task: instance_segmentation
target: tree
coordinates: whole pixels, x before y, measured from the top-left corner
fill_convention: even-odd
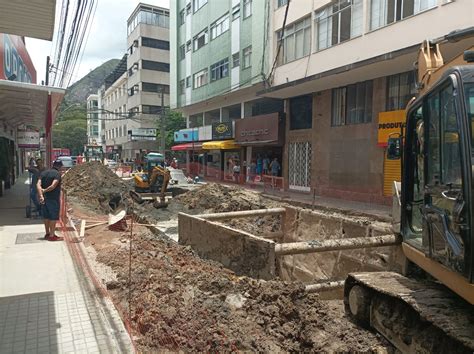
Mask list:
[[[165,114],[166,115],[165,134],[165,147],[168,152],[174,144],[174,132],[182,129],[186,128],[186,121],[180,112],[172,110],[167,110]],[[160,147],[161,137],[161,128],[160,121],[158,121],[157,138],[158,144]]]
[[[72,155],[78,155],[83,152],[84,146],[87,142],[87,123],[85,119],[73,119],[69,120],[64,120],[59,122],[54,125],[53,130],[53,147],[60,148],[66,148],[70,149]]]

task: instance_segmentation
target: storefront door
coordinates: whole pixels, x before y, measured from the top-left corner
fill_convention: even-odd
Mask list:
[[[288,158],[289,162],[288,169],[289,167],[289,188],[294,190],[307,191],[309,192],[311,187],[311,172],[312,150],[312,144],[309,142],[297,142],[289,144]]]

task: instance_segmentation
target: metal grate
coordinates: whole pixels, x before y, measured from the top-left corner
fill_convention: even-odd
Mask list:
[[[44,233],[18,233],[17,235],[15,244],[22,244],[39,243],[45,241],[44,237]]]
[[[305,191],[309,191],[311,186],[311,170],[312,150],[312,146],[310,142],[296,142],[289,144],[289,185],[290,189],[300,190]]]

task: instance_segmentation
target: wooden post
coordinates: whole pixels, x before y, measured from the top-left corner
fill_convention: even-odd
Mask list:
[[[313,293],[332,290],[344,287],[345,282],[346,281],[343,280],[339,281],[330,281],[322,283],[306,285],[305,290],[308,293]]]

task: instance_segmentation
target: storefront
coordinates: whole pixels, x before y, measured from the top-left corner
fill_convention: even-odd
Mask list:
[[[262,115],[247,118],[235,121],[235,142],[239,145],[245,148],[245,160],[246,174],[250,177],[246,180],[255,180],[255,176],[268,175],[272,174],[270,166],[272,161],[277,161],[281,168],[274,168],[275,176],[282,176],[282,171],[283,149],[284,139],[283,116],[278,113]]]
[[[401,182],[401,158],[397,159],[387,159],[387,145],[389,137],[398,137],[403,135],[403,130],[405,126],[405,110],[381,112],[380,111],[378,119],[378,146],[384,149],[383,174],[383,196],[392,196],[392,187],[393,181]]]

